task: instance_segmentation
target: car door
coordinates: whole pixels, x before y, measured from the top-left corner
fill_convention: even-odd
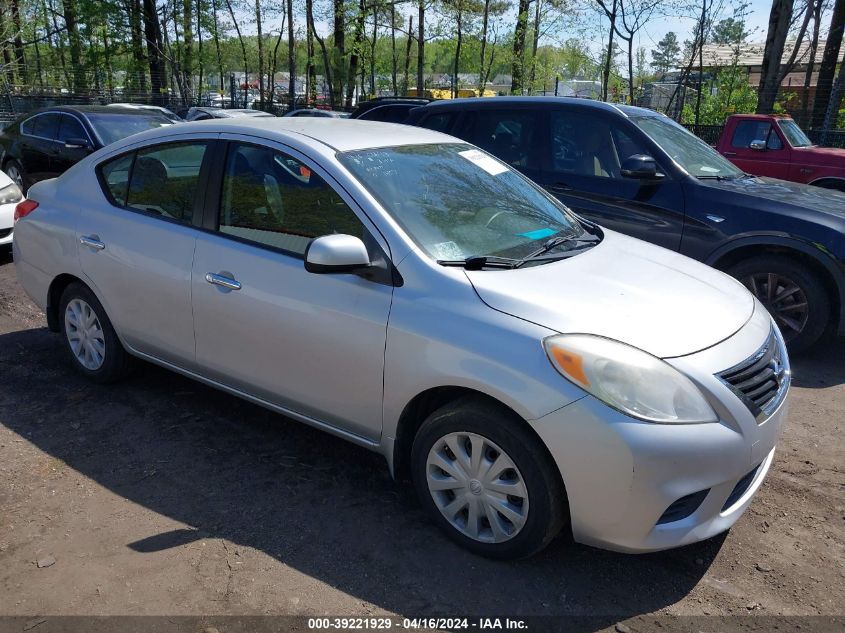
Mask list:
[[[51,157],[51,170],[55,175],[59,175],[84,158],[93,151],[93,144],[88,134],[82,124],[73,114],[62,114],[60,118],[60,124],[58,132],[58,141],[55,152]],[[66,146],[67,140],[80,141],[84,140],[88,143],[88,147],[75,146],[71,147]]]
[[[51,163],[58,146],[57,139],[60,117],[59,113],[47,112],[36,115],[22,124],[21,145],[20,151],[22,165],[31,183],[50,178],[56,175],[52,170]]]
[[[188,136],[153,145],[110,159],[98,166],[98,175],[105,194],[87,199],[77,225],[80,265],[103,302],[116,329],[126,343],[134,350],[186,369],[193,369],[195,357],[191,295],[191,275],[195,244],[202,210],[205,174],[213,140]]]
[[[784,179],[788,177],[790,168],[790,150],[776,129],[769,120],[747,119],[738,121],[731,136],[729,149],[725,149],[722,153],[741,169],[750,174]],[[765,149],[751,149],[751,141],[765,141]]]
[[[373,256],[386,253],[386,244],[347,194],[336,186],[326,172],[297,152],[278,145],[257,145],[232,134],[221,168],[220,182],[206,210],[205,231],[198,237],[193,270],[193,301],[198,365],[205,376],[306,418],[369,440],[377,440],[381,434],[384,352],[388,316],[392,298],[392,285],[353,274],[315,274],[304,270],[304,251],[312,238],[333,233],[355,234],[365,240]]]
[[[641,180],[621,176],[621,164],[626,158],[639,154],[654,154],[639,132],[622,117],[607,116],[603,113],[561,108],[549,111],[545,121],[543,169],[537,181],[576,213],[605,227],[675,250],[680,247],[685,218],[683,188],[661,164],[657,170],[664,175],[658,180]]]

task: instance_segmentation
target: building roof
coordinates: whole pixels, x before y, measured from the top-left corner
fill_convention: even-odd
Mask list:
[[[729,66],[733,64],[737,50],[734,45],[711,44],[705,44],[702,55],[704,67]],[[763,55],[765,48],[765,42],[752,42],[740,46],[737,64],[744,67],[762,66],[763,61]],[[810,42],[805,39],[800,46],[795,59],[795,64],[800,65],[808,63],[810,58]],[[788,62],[795,45],[795,40],[789,40],[786,44],[781,64]],[[819,40],[815,63],[820,63],[827,40]],[[841,47],[839,58],[841,62],[845,56],[845,47]]]

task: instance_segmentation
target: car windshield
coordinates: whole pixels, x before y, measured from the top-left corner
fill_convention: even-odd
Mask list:
[[[667,117],[657,116],[643,116],[630,119],[679,165],[692,176],[703,178],[735,178],[743,175],[742,171],[720,155],[713,148],[678,124]]]
[[[455,261],[474,257],[495,256],[519,259],[532,253],[552,236],[579,237],[585,233],[579,221],[563,206],[520,174],[491,156],[465,143],[414,145],[346,152],[338,155],[339,160],[384,207],[423,249],[434,259]]]
[[[795,122],[794,120],[788,119],[780,119],[778,123],[783,133],[792,147],[808,147],[813,145],[812,142]]]
[[[104,113],[98,112],[96,113],[87,113],[87,117],[97,134],[105,145],[113,143],[134,134],[168,125],[173,125],[172,121],[159,113],[141,114]]]

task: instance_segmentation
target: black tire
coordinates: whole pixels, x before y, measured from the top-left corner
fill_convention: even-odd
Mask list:
[[[564,486],[558,469],[542,442],[528,429],[525,423],[505,408],[480,398],[466,398],[442,407],[430,415],[419,429],[413,442],[411,460],[412,478],[421,502],[434,522],[459,544],[477,554],[494,559],[507,560],[530,557],[548,545],[569,521],[568,504]],[[467,536],[445,518],[436,504],[427,484],[427,460],[430,450],[442,437],[455,432],[473,433],[493,442],[503,450],[516,466],[527,489],[529,502],[524,526],[510,539],[500,543],[482,542]]]
[[[134,359],[125,350],[118,338],[110,321],[102,305],[92,291],[82,283],[70,283],[62,294],[59,305],[59,315],[60,329],[63,339],[63,346],[74,367],[82,374],[92,381],[101,384],[113,383],[127,376],[134,367]],[[98,368],[92,369],[85,366],[73,351],[68,334],[68,324],[65,316],[69,304],[76,299],[86,302],[91,309],[99,323],[103,335],[104,349],[102,356],[102,362]]]
[[[3,171],[18,185],[24,195],[26,195],[28,189],[31,185],[24,169],[20,162],[14,159],[11,159],[5,163]],[[13,168],[19,174],[20,182],[19,182],[9,174],[10,168]]]
[[[752,291],[770,312],[780,328],[790,352],[799,353],[811,348],[822,336],[830,323],[831,305],[823,284],[815,272],[797,260],[788,257],[775,255],[762,255],[739,262],[727,271]],[[754,286],[749,280],[753,277],[759,278],[770,273],[777,275],[780,280],[788,280],[798,287],[805,301],[795,300],[795,295],[790,296],[789,300],[795,303],[773,302],[767,296],[768,290],[767,285],[758,284],[756,293]],[[794,325],[797,321],[795,307],[806,302],[806,317],[801,319],[801,327],[796,331]]]

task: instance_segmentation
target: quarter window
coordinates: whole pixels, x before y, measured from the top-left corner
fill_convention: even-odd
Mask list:
[[[121,206],[126,206],[126,197],[129,181],[129,176],[134,156],[134,153],[122,156],[112,160],[104,164],[100,167],[101,176],[104,183],[111,195],[112,201]]]
[[[227,155],[220,206],[219,229],[222,233],[303,256],[310,239],[332,233],[349,234],[364,239],[364,227],[354,213],[328,184],[305,165],[295,159],[265,147],[232,143]]]
[[[31,127],[25,133],[38,137],[51,140],[57,139],[60,119],[60,115],[53,113],[48,113],[34,117],[27,122],[31,122]]]

